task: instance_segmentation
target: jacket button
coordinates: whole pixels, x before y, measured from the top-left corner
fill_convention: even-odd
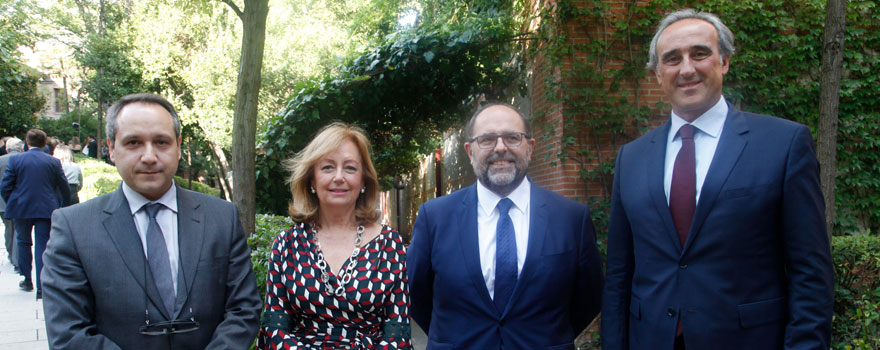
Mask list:
[[[689,266],[686,264],[682,264],[678,267],[680,267],[680,269],[685,269]]]
[[[667,311],[668,316],[670,317],[674,317],[676,313],[674,309],[672,308],[668,308]]]

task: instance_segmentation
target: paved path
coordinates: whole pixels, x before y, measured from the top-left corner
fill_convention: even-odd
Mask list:
[[[5,246],[0,243],[0,350],[48,350],[42,302],[35,300],[35,292],[25,292],[18,289],[18,284],[22,279],[21,275],[16,274],[8,260]],[[416,350],[425,349],[427,338],[421,330],[413,323],[413,340]],[[3,233],[3,225],[0,221],[0,233]],[[4,239],[0,237],[0,242]]]
[[[48,346],[43,315],[42,301],[35,300],[35,292],[24,292],[19,289],[18,284],[22,279],[21,275],[15,274],[4,245],[0,243],[0,350],[48,350]],[[0,232],[4,232],[2,222],[0,222]],[[0,236],[0,241],[4,240]]]

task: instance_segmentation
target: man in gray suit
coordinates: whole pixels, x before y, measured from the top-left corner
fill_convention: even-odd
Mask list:
[[[152,94],[127,95],[113,104],[107,112],[106,132],[111,156],[124,182],[115,192],[55,212],[52,219],[52,237],[44,257],[45,265],[43,273],[44,307],[49,342],[51,349],[248,349],[257,335],[261,304],[250,262],[250,253],[234,204],[181,188],[172,182],[180,156],[180,125],[175,109],[166,99]]]
[[[0,216],[2,219],[5,229],[4,235],[5,241],[5,245],[10,263],[17,268],[17,246],[14,244],[15,238],[14,224],[12,219],[7,219],[5,214],[6,208],[6,202],[0,195]],[[23,151],[23,141],[17,138],[13,137],[5,140],[5,146],[6,154],[0,156],[0,177],[1,179],[7,167],[10,157]]]

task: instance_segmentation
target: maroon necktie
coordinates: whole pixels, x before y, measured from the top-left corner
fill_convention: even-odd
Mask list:
[[[675,226],[682,248],[685,244],[694,214],[696,205],[696,181],[695,158],[695,148],[693,136],[694,128],[691,124],[686,124],[679,129],[682,145],[674,163],[669,202],[670,211],[673,218]]]
[[[670,209],[681,245],[684,247],[695,211],[696,201],[695,145],[693,137],[694,127],[687,123],[679,129],[682,145],[680,150],[675,159],[671,184],[669,202]],[[684,331],[679,317],[676,329],[676,336],[680,336]]]

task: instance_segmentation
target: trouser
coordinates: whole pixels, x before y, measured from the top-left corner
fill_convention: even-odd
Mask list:
[[[78,193],[80,185],[78,184],[69,184],[70,192],[70,201],[69,205],[78,204],[79,200]]]
[[[40,280],[42,264],[42,256],[49,238],[51,226],[51,220],[47,218],[30,218],[26,219],[14,219],[16,234],[18,245],[18,265],[20,273],[24,276],[26,280],[31,280],[31,259],[33,258],[36,270],[36,285],[37,290],[41,290]],[[34,239],[32,240],[31,233],[32,229],[34,233]],[[32,256],[31,247],[33,244],[34,250]]]
[[[0,212],[5,230],[4,235],[5,241],[5,245],[10,263],[14,266],[18,266],[16,253],[17,251],[17,247],[15,243],[15,233],[13,220],[5,218],[5,212]]]

